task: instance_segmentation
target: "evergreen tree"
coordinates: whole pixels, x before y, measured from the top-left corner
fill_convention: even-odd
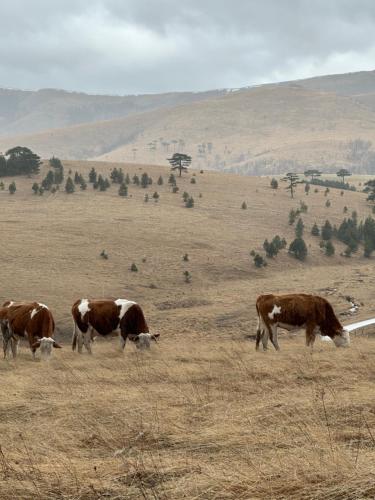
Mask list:
[[[10,194],[13,195],[16,191],[16,185],[14,181],[13,182],[9,184],[8,189]]]
[[[303,222],[301,218],[299,218],[296,225],[295,229],[295,233],[297,238],[302,238],[304,229],[304,225]]]
[[[120,185],[119,189],[119,193],[118,191],[119,196],[126,197],[128,196],[128,187],[126,183],[124,182]]]
[[[160,197],[161,196],[157,193],[159,192],[154,192],[153,197],[156,203],[158,201]]]
[[[74,183],[70,176],[67,179],[65,187],[65,192],[69,194],[70,194],[74,193],[75,189]]]
[[[327,256],[331,256],[334,255],[335,251],[334,245],[332,244],[331,240],[327,240],[325,244],[325,253]]]
[[[278,189],[278,181],[274,178],[273,177],[270,183],[271,188],[275,190]]]
[[[32,186],[32,189],[35,195],[38,194],[39,188],[39,187],[38,183],[34,182]]]
[[[304,172],[304,174],[306,177],[310,177],[312,182],[313,181],[318,177],[319,177],[323,174],[318,170],[316,169],[309,169]]]
[[[161,175],[160,175],[158,179],[157,183],[159,186],[163,185],[163,179]]]
[[[325,204],[325,205],[328,209],[331,205],[331,204],[330,200],[327,200]]]
[[[277,255],[278,251],[278,249],[272,240],[271,244],[267,239],[266,239],[263,244],[263,247],[266,253],[266,256],[270,258],[272,258]]]
[[[368,181],[364,184],[365,186],[364,192],[368,193],[367,201],[375,202],[375,179],[373,179]]]
[[[145,201],[147,203],[149,200],[149,196],[146,192],[144,199],[144,203]]]
[[[300,182],[298,174],[294,173],[287,173],[281,180],[288,183],[288,185],[285,189],[290,191],[291,197],[292,198],[294,198],[294,192],[296,188],[297,184],[302,183]]]
[[[185,190],[182,196],[184,202],[186,202],[189,197],[189,195]]]
[[[297,238],[290,244],[288,252],[293,255],[297,259],[302,261],[306,258],[307,254],[307,248],[305,243],[303,239],[301,238]]]
[[[194,201],[193,197],[189,197],[186,201],[185,203],[185,207],[188,208],[193,208],[194,206]]]
[[[93,184],[97,182],[97,173],[94,167],[93,166],[89,173],[89,182]]]
[[[6,157],[8,157],[6,163],[6,169],[7,175],[20,175],[24,174],[28,175],[35,174],[39,173],[41,162],[39,156],[32,152],[29,148],[17,146],[8,150],[5,154]]]
[[[168,180],[168,183],[172,185],[173,186],[177,185],[176,184],[176,179],[173,173],[171,173]]]
[[[326,241],[331,239],[333,235],[333,230],[332,226],[328,220],[326,220],[325,224],[322,226],[321,231],[321,235],[323,240]]]
[[[81,182],[81,178],[80,174],[76,171],[74,177],[74,183],[76,184],[80,184]]]
[[[255,267],[259,268],[267,266],[267,263],[261,255],[257,254],[255,254],[254,257],[254,263]]]
[[[5,156],[2,154],[0,154],[0,177],[6,176],[7,174],[7,162]]]
[[[5,186],[3,182],[1,180],[0,185],[0,189],[2,192],[5,188]]]
[[[144,188],[148,187],[149,184],[148,179],[148,175],[147,173],[143,173],[141,177],[141,187]]]
[[[49,161],[50,166],[53,168],[54,178],[53,180],[53,184],[60,184],[63,182],[64,174],[64,169],[60,159],[53,156]]]
[[[311,233],[314,236],[319,236],[320,234],[320,232],[319,228],[315,222],[312,228]]]
[[[80,189],[83,191],[87,189],[87,184],[82,176],[81,175]]]
[[[191,184],[196,184],[196,178],[194,177],[192,177],[190,181]]]
[[[54,182],[54,180],[55,176],[53,171],[51,170],[49,170],[45,178],[43,179],[41,184],[44,190],[50,190]]]
[[[305,185],[305,191],[306,195],[308,195],[310,190],[310,185],[311,184],[307,183]]]
[[[131,181],[130,182],[130,177],[128,173],[127,173],[125,177],[125,182],[128,186],[129,185]]]
[[[172,170],[177,170],[179,171],[179,175],[181,178],[182,171],[187,172],[190,164],[192,160],[191,156],[181,153],[176,153],[171,157],[173,158],[168,158]]]
[[[247,204],[244,200],[241,206],[241,208],[245,210],[246,208],[247,210]]]
[[[296,211],[293,209],[291,209],[289,213],[289,225],[293,225],[296,219],[297,215]]]
[[[137,185],[138,187],[140,183],[140,182],[139,178],[137,174],[136,173],[133,177],[133,184]]]
[[[347,170],[343,168],[339,170],[336,175],[340,178],[341,178],[343,183],[345,183],[345,177],[351,176],[352,174]]]

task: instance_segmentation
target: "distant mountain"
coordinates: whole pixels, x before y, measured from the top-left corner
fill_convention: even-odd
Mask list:
[[[224,90],[195,93],[187,92],[148,95],[118,96],[93,95],[52,89],[44,89],[37,91],[29,91],[6,89],[0,89],[0,135],[10,135],[40,132],[45,130],[70,126],[79,124],[130,116],[136,114],[153,110],[167,108],[182,104],[205,100],[224,94]]]
[[[193,156],[193,166],[197,167],[252,174],[273,174],[315,166],[326,171],[333,171],[344,166],[358,172],[375,173],[375,72],[361,72],[342,75],[334,75],[228,91],[222,90],[204,93],[166,94],[154,96],[109,97],[67,93],[60,91],[40,91],[29,96],[32,103],[30,115],[24,115],[24,121],[30,121],[38,114],[36,100],[40,100],[39,126],[50,115],[50,123],[55,118],[56,124],[69,115],[70,123],[80,123],[73,126],[53,128],[37,133],[7,136],[3,133],[0,137],[0,151],[15,145],[26,145],[45,157],[54,155],[67,159],[97,159],[122,162],[166,163],[166,158],[177,151],[187,152]],[[5,100],[7,109],[10,117],[16,115],[10,100]],[[13,119],[12,125],[16,130],[19,122]],[[89,121],[87,109],[93,110]],[[66,109],[72,109],[70,116]],[[81,108],[87,111],[78,112]]]

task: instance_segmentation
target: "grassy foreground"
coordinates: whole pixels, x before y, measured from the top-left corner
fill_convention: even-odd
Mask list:
[[[17,362],[9,361],[0,363],[0,374],[2,382],[1,410],[0,495],[2,499],[50,498],[55,499],[129,498],[162,499],[194,498],[204,499],[293,498],[298,499],[375,498],[375,406],[373,394],[375,375],[375,344],[371,338],[355,337],[351,349],[338,350],[328,343],[317,342],[313,355],[305,348],[302,336],[281,336],[281,352],[255,353],[253,341],[222,339],[219,344],[213,337],[191,340],[188,336],[162,341],[149,353],[139,353],[130,345],[122,355],[118,350],[117,339],[96,342],[94,356],[72,354],[68,346],[48,363],[32,362],[30,352],[24,347]]]

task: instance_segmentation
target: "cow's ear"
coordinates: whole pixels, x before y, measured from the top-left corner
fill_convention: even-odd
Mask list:
[[[53,347],[56,348],[62,348],[62,346],[55,341],[54,340]]]
[[[151,337],[151,339],[155,341],[155,343],[160,336],[160,333],[155,333],[157,334],[152,334]]]

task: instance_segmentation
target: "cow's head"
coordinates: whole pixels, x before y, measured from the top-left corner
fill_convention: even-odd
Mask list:
[[[341,330],[335,333],[332,339],[334,343],[335,343],[336,347],[349,347],[350,345],[350,336],[348,331],[344,329]]]
[[[140,333],[141,334],[130,336],[129,335],[130,340],[131,340],[135,343],[137,348],[141,350],[148,349],[150,349],[151,345],[151,341],[153,341],[157,342],[157,338],[161,335],[160,334]]]
[[[35,349],[40,347],[41,356],[44,358],[48,358],[51,356],[52,352],[52,347],[57,348],[61,348],[61,344],[60,346],[53,338],[49,337],[44,337],[42,338],[37,338],[35,342],[33,343],[31,347]]]

